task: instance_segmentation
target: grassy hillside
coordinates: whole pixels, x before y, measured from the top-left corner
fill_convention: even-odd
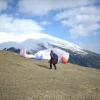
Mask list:
[[[0,100],[100,100],[100,70],[99,70],[92,68],[83,67],[68,63],[66,64],[57,63],[57,70],[53,69],[49,69],[49,66],[48,61],[41,61],[33,59],[29,59],[21,57],[17,54],[12,52],[6,51],[0,51]]]

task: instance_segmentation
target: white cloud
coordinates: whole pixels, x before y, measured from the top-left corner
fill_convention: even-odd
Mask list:
[[[99,7],[91,6],[83,6],[79,7],[73,8],[66,10],[65,10],[59,13],[54,17],[56,21],[57,20],[65,19],[75,17],[77,15],[81,15],[86,14],[84,15],[88,15],[92,16],[90,15],[100,16],[100,12],[99,14],[100,10],[100,7],[98,6]]]
[[[41,25],[46,25],[51,24],[51,22],[45,21],[44,21],[39,24]]]
[[[0,27],[0,31],[2,32],[17,33],[22,33],[35,32],[39,32],[45,29],[42,28],[42,27],[37,24],[34,20],[28,19],[21,19],[15,18],[11,16],[9,16],[5,14],[1,15],[0,16],[0,24],[1,22]]]
[[[85,5],[91,4],[95,2],[95,0],[91,0],[91,3],[90,0],[73,0],[75,1],[71,0],[29,0],[31,1],[25,0],[20,0],[18,3],[19,11],[23,13],[26,13],[36,15],[45,15],[49,13],[47,12],[50,12],[52,10],[59,10],[67,8],[72,8]]]
[[[94,34],[94,32],[97,33],[96,30],[100,29],[100,24],[97,22],[100,22],[100,15],[99,10],[100,12],[100,7],[89,6],[85,6],[83,7],[79,7],[73,10],[74,9],[67,10],[56,15],[54,18],[58,20],[62,20],[61,22],[64,26],[68,26],[71,27],[69,31],[71,35],[71,38],[75,38],[89,36],[87,35]]]
[[[81,24],[77,26],[76,26],[71,29],[70,30],[71,38],[72,38],[84,37],[89,35],[93,32],[91,31],[94,31],[100,28],[100,25],[96,24],[91,25],[87,26],[86,27]]]
[[[0,0],[0,12],[3,10],[7,9],[9,7],[8,3],[13,1],[11,0]]]
[[[93,35],[95,35],[99,34],[99,32],[93,32]]]
[[[79,15],[75,15],[74,17],[70,17],[68,20],[64,20],[61,22],[64,26],[65,25],[73,27],[76,25],[83,24],[85,26],[90,26],[88,25],[94,24],[100,21],[100,16],[92,15],[90,15],[86,14],[88,15],[84,14],[83,15],[81,14],[77,14]]]

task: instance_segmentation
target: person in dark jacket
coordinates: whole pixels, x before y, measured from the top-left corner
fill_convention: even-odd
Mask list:
[[[52,50],[51,49],[50,56],[51,58],[49,62],[50,64],[50,69],[52,69],[52,63],[55,68],[56,71],[56,60],[53,54],[54,54]]]

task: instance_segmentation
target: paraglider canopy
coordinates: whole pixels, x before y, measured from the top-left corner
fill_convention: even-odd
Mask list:
[[[41,50],[34,54],[34,57],[35,55],[37,59],[40,60],[50,60],[51,56],[50,58],[50,52],[53,52],[57,54],[58,56],[58,62],[60,62],[66,64],[68,61],[69,57],[69,53],[57,48],[49,48],[51,49],[47,49]]]
[[[35,58],[37,57],[32,54],[27,54],[26,52],[26,48],[25,47],[21,49],[20,52],[20,56],[27,58]]]
[[[50,58],[50,52],[53,52],[58,55],[58,62],[60,62],[66,64],[68,61],[69,57],[69,53],[57,48],[53,48],[41,50],[34,54],[35,55],[31,54],[27,54],[26,52],[26,48],[22,48],[20,51],[20,56],[22,56],[26,58],[34,58],[40,60],[50,60],[51,56]]]

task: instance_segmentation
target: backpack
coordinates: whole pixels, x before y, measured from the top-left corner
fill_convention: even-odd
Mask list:
[[[54,53],[53,52],[54,61],[53,59],[53,64],[57,64],[58,62],[58,55]]]

